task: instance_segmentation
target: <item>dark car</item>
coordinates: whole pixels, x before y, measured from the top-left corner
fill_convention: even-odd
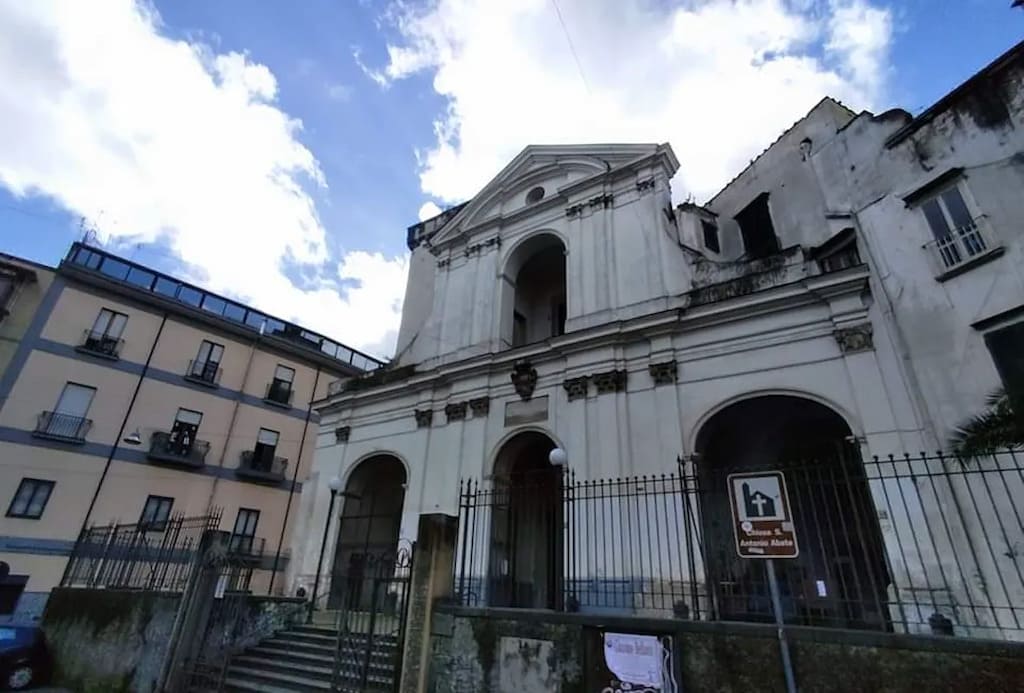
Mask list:
[[[0,690],[21,690],[46,682],[50,673],[50,659],[42,630],[36,627],[26,626],[0,626]]]

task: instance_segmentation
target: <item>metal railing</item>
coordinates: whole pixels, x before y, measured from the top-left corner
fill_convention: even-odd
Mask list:
[[[221,369],[217,362],[190,360],[185,376],[187,379],[198,382],[205,385],[214,386],[220,383]]]
[[[261,480],[280,482],[285,478],[289,459],[282,457],[261,458],[256,456],[254,450],[241,451],[239,467],[235,470],[238,476]]]
[[[83,443],[93,423],[91,419],[50,411],[42,411],[37,418],[37,423],[32,435],[38,437],[66,442]]]
[[[960,266],[991,249],[995,248],[997,244],[983,218],[979,218],[952,230],[948,236],[931,241],[925,245],[931,255],[933,263],[938,273],[944,273]]]
[[[772,466],[784,473],[800,553],[795,559],[776,559],[785,621],[792,624],[910,633],[943,633],[1024,641],[1024,452],[1006,449],[968,460],[941,454],[875,458],[869,461],[828,459]],[[571,473],[523,483],[463,481],[460,492],[459,531],[455,563],[455,593],[464,605],[543,608],[709,620],[765,622],[772,620],[765,563],[738,557],[725,472],[687,461],[683,473],[601,480],[577,480]]]
[[[159,431],[154,431],[151,437],[149,451],[147,456],[152,460],[181,464],[193,467],[202,467],[205,463],[205,459],[210,447],[209,442],[197,439],[188,441],[182,436],[176,436],[169,432]]]
[[[87,352],[111,358],[119,358],[120,349],[123,345],[123,339],[115,338],[103,333],[94,332],[91,330],[84,330],[82,343],[78,346],[78,350]]]
[[[293,394],[292,386],[288,383],[276,379],[268,384],[264,399],[269,402],[282,405],[290,405]]]
[[[149,590],[154,591],[179,591],[183,589],[194,567],[194,559],[204,533],[218,528],[221,520],[221,512],[215,509],[211,514],[197,517],[172,516],[166,520],[158,522],[93,526],[82,531],[73,549],[61,582],[63,587],[76,587]]]

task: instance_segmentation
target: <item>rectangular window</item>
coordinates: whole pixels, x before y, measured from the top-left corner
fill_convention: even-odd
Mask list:
[[[40,414],[35,431],[35,435],[73,442],[82,442],[91,424],[86,417],[97,388],[68,382],[65,386],[55,406],[53,411],[45,411]]]
[[[42,515],[55,485],[53,481],[28,478],[23,478],[20,483],[7,512],[8,517],[31,519],[39,519]]]
[[[189,372],[189,376],[208,383],[216,383],[219,375],[220,365],[223,356],[224,346],[204,339],[201,344],[196,357]]]
[[[163,531],[166,527],[174,500],[173,498],[153,495],[148,495],[138,523],[150,531]]]
[[[704,247],[716,253],[720,253],[720,245],[717,225],[710,221],[702,220],[701,223]]]
[[[252,552],[256,529],[258,523],[260,512],[259,510],[244,508],[239,508],[231,539],[231,549],[247,553]]]
[[[769,197],[768,193],[763,193],[734,217],[740,227],[746,255],[750,259],[763,258],[778,252],[780,248],[778,239],[775,233],[768,203]]]
[[[1007,393],[1016,398],[1024,398],[1024,322],[1020,322],[985,334],[985,341]]]
[[[96,391],[94,387],[67,382],[55,407],[55,412],[64,416],[84,418],[88,411]]]
[[[99,313],[92,327],[88,332],[82,347],[86,350],[113,357],[118,355],[120,344],[120,339],[123,333],[128,317],[127,315],[104,308]]]
[[[280,364],[276,367],[274,377],[268,388],[267,399],[280,404],[289,404],[291,399],[292,389],[295,373],[294,369]]]
[[[169,448],[172,453],[182,456],[188,456],[195,442],[202,419],[202,413],[197,411],[179,408],[169,437]]]
[[[935,241],[929,245],[934,247],[944,268],[953,268],[982,253],[990,247],[970,210],[958,186],[955,185],[946,189],[921,203],[920,207]]]
[[[275,454],[279,439],[279,432],[260,427],[253,456],[253,464],[255,468],[267,471],[271,471]]]

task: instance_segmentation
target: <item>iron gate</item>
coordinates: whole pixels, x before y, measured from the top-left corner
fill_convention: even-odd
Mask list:
[[[332,675],[332,690],[355,693],[396,691],[400,678],[406,619],[410,594],[410,581],[413,558],[413,544],[403,541],[391,550],[360,554],[346,573],[335,573],[331,590],[337,600],[337,642]]]

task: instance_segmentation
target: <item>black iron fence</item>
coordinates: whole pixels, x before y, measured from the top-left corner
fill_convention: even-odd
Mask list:
[[[65,587],[74,587],[176,591],[183,590],[195,566],[195,558],[204,533],[218,530],[222,512],[216,510],[208,515],[193,517],[179,515],[157,522],[95,526],[83,530],[73,549],[61,583]],[[220,589],[228,591],[248,591],[253,570],[259,565],[263,556],[264,542],[262,538],[237,535],[231,535],[227,543],[227,554],[224,558]]]
[[[1008,450],[968,459],[940,454],[875,458],[869,461],[834,459],[775,465],[784,475],[800,554],[794,559],[776,559],[785,621],[796,624],[902,632],[952,633],[977,637],[1024,639],[1024,452]],[[569,472],[486,483],[463,481],[460,493],[460,525],[455,567],[457,598],[465,605],[543,608],[712,620],[769,621],[772,615],[764,561],[738,557],[727,487],[728,472],[706,469],[688,460],[677,474],[582,481]]]

